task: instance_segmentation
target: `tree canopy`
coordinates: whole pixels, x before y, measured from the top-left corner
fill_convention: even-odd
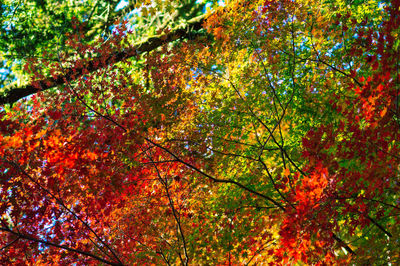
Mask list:
[[[2,61],[0,91],[0,264],[5,265],[243,265],[263,264],[280,265],[395,265],[400,263],[400,156],[399,60],[400,0],[282,0],[180,1],[120,0],[57,1],[53,0],[5,0],[1,5],[0,57]]]

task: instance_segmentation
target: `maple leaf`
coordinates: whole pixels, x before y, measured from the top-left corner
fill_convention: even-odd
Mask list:
[[[223,5],[211,4],[208,15],[202,14],[205,3],[190,1],[184,5],[178,1],[140,1],[119,9],[116,3],[99,1],[94,9],[90,1],[70,5],[50,0],[44,6],[36,3],[17,6],[13,1],[5,0],[3,21],[14,28],[0,35],[0,51],[7,57],[10,74],[25,86],[6,88],[0,98],[3,108],[0,114],[0,157],[1,186],[0,265],[49,264],[104,264],[113,265],[148,264],[217,265],[268,264],[365,265],[387,262],[395,265],[398,259],[399,211],[393,202],[399,197],[399,153],[397,61],[398,29],[400,13],[398,1],[354,1],[350,6],[344,1],[228,1]],[[127,22],[120,19],[122,13],[129,14]],[[8,59],[11,54],[19,60]],[[103,14],[109,14],[105,23]]]

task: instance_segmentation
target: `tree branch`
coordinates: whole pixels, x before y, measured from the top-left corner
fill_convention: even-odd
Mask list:
[[[201,29],[205,16],[204,14],[188,21],[186,25],[177,28],[168,33],[150,37],[139,43],[135,44],[124,50],[110,54],[107,58],[95,58],[91,60],[85,65],[79,68],[73,67],[66,69],[64,73],[53,78],[48,78],[20,87],[11,87],[5,94],[0,96],[0,105],[8,104],[12,104],[25,97],[36,93],[40,91],[46,90],[57,86],[62,85],[66,82],[71,81],[80,77],[85,73],[91,73],[97,70],[122,61],[137,55],[152,51],[163,45],[163,44],[171,42],[179,38],[187,38],[193,35],[192,31]]]
[[[56,197],[53,193],[43,186],[16,163],[12,161],[6,161],[6,162],[11,164],[30,180],[37,185],[44,191],[54,199],[55,199],[57,203],[65,209],[77,219],[86,227],[87,227],[90,232],[92,232],[102,245],[108,249],[121,265],[122,265],[122,261],[120,260],[118,256],[112,248],[104,241],[102,239],[89,225],[87,222],[86,222],[73,211],[65,205],[65,204],[60,198]],[[106,255],[112,258],[112,257],[95,243],[93,242],[96,246],[101,251]],[[91,240],[89,236],[88,238]]]
[[[162,177],[160,171],[157,166],[152,157],[146,152],[145,153],[148,158],[153,165],[156,171],[158,177],[160,181],[164,187],[169,203],[171,209],[178,228],[178,233],[181,237],[183,244],[183,249],[185,257],[185,260],[181,259],[182,264],[187,266],[189,263],[189,258],[187,249],[187,245],[184,233],[183,232],[181,224],[180,216],[175,207],[174,206],[174,202],[170,194],[169,190],[169,186],[167,182],[168,182],[166,176],[164,176],[165,180]]]
[[[109,265],[123,265],[123,264],[111,262],[95,255],[91,253],[84,251],[68,247],[69,246],[62,245],[44,240],[36,238],[32,236],[13,231],[9,228],[4,227],[0,227],[0,231],[2,231],[10,233],[18,237],[16,238],[19,239],[23,239],[43,244],[49,246],[51,246],[67,250],[73,252],[81,254],[86,256],[91,257],[101,262],[105,263]]]

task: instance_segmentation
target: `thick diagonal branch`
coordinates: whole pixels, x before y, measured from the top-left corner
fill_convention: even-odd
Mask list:
[[[156,49],[166,43],[168,43],[180,38],[187,38],[193,35],[193,31],[201,29],[205,16],[206,15],[201,15],[190,20],[184,25],[175,29],[168,33],[150,37],[141,42],[131,46],[121,51],[109,54],[107,58],[94,58],[81,67],[77,68],[75,67],[67,69],[64,73],[53,78],[49,78],[38,81],[34,84],[30,84],[20,87],[14,87],[9,89],[5,95],[0,96],[0,105],[8,104],[12,104],[25,97],[36,93],[41,90],[45,90],[64,84],[64,83],[78,78],[85,73],[90,73],[108,66],[138,55],[155,50]]]

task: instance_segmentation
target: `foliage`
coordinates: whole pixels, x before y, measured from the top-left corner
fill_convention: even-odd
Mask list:
[[[1,264],[10,265],[40,264],[115,265],[157,264],[209,265],[269,263],[273,265],[396,264],[400,262],[399,199],[399,45],[400,1],[299,1],[229,1],[224,5],[212,4],[206,15],[202,14],[206,3],[195,1],[142,1],[130,2],[120,10],[116,10],[118,1],[74,2],[38,1],[3,4],[2,24],[11,27],[0,35],[0,50],[9,67],[9,86],[3,88],[0,130],[1,213],[0,224]]]

